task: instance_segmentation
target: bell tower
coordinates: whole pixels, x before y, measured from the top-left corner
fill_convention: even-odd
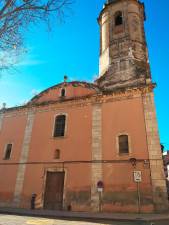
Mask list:
[[[125,88],[129,87],[145,85],[151,83],[151,79],[149,63],[147,51],[147,46],[145,37],[144,26],[145,15],[144,8],[144,4],[137,0],[107,0],[107,2],[104,6],[99,16],[98,20],[100,27],[100,54],[99,77],[97,81],[100,87],[106,90],[113,90],[121,88]]]
[[[105,5],[99,16],[98,20],[100,27],[100,72],[99,77],[96,81],[99,87],[103,90],[103,94],[107,92],[110,96],[116,96],[118,101],[123,105],[123,104],[129,95],[130,99],[128,109],[133,107],[132,103],[137,99],[141,103],[137,106],[141,113],[139,121],[143,122],[146,141],[146,147],[145,151],[148,157],[148,166],[150,174],[151,194],[153,206],[153,210],[156,212],[160,212],[168,210],[168,199],[166,185],[166,180],[164,174],[163,162],[162,158],[160,142],[154,99],[154,94],[153,90],[155,86],[152,82],[148,57],[147,47],[144,29],[145,14],[144,5],[140,0],[107,0]],[[125,111],[128,108],[124,105],[123,111],[124,111],[124,119],[128,115]],[[115,97],[111,103],[112,109],[116,107],[114,104],[115,101]],[[137,153],[138,149],[133,148],[133,152]],[[130,130],[130,126],[128,126],[126,130]],[[134,121],[137,125],[138,120]],[[130,138],[134,140],[134,136]],[[108,114],[112,116],[114,114]],[[142,129],[140,125],[140,130]]]

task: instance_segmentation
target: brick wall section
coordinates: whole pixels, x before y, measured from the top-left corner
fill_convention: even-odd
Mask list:
[[[27,122],[25,130],[23,143],[21,151],[20,160],[19,162],[22,163],[26,163],[28,158],[30,144],[31,138],[31,136],[33,125],[35,113],[33,111],[29,111],[28,113]],[[21,197],[24,181],[25,172],[26,168],[26,164],[20,164],[18,167],[16,182],[14,196],[13,203],[15,207],[19,207],[20,205]]]
[[[0,132],[2,128],[4,113],[3,115],[3,113],[0,113]]]
[[[154,100],[154,94],[155,93],[151,92],[150,93],[146,93],[143,97],[144,112],[147,136],[148,147],[150,163],[151,174],[152,184],[153,194],[153,198],[156,212],[157,211],[164,211],[168,209],[168,203],[167,196],[166,183],[164,173],[164,168],[162,158],[160,143],[158,130],[158,126],[157,124],[155,107]]]
[[[102,160],[102,112],[101,105],[99,104],[93,106],[92,121],[92,160]],[[103,179],[102,170],[102,164],[100,163],[93,163],[92,166],[92,172],[91,176],[92,180],[91,191],[91,205],[92,211],[96,212],[99,211],[99,194],[97,191],[97,182]]]

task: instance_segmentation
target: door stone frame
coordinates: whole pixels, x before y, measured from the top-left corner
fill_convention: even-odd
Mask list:
[[[66,187],[67,173],[67,169],[59,167],[50,167],[48,168],[44,168],[44,177],[43,181],[42,196],[42,208],[44,208],[45,194],[46,186],[47,172],[63,172],[65,173],[64,176],[63,193],[63,209],[67,208],[66,207]]]

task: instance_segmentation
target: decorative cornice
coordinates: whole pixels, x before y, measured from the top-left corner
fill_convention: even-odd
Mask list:
[[[155,83],[151,83],[151,84],[143,86],[138,87],[134,87],[126,89],[121,89],[111,92],[113,91],[103,91],[100,93],[92,95],[90,95],[82,97],[67,99],[61,101],[57,101],[45,102],[37,104],[38,103],[30,104],[23,106],[5,109],[1,110],[0,113],[3,113],[7,115],[12,113],[13,117],[15,115],[22,114],[26,114],[30,111],[41,112],[57,110],[62,109],[66,107],[82,107],[88,105],[92,105],[98,103],[103,103],[117,101],[134,98],[139,96],[144,95],[147,93],[152,92],[156,85]]]
[[[32,98],[28,104],[35,100],[40,98],[42,96],[50,91],[50,90],[59,88],[64,87],[70,86],[77,87],[84,87],[89,89],[93,89],[98,91],[99,90],[99,86],[98,88],[97,84],[87,82],[77,81],[74,81],[70,82],[63,82],[48,88]]]

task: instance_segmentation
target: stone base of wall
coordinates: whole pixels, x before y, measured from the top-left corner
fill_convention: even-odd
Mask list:
[[[103,208],[103,212],[116,213],[138,213],[138,209],[137,205],[129,205],[113,204],[104,204],[102,208]],[[141,207],[140,212],[143,213],[153,213],[154,211],[154,207],[151,203],[150,205],[146,205]]]

